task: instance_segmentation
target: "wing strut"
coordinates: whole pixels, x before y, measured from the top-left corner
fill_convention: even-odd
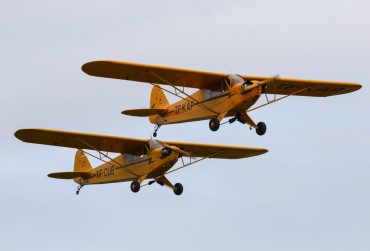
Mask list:
[[[269,101],[267,97],[266,92],[265,93],[266,98],[267,102],[267,103],[264,104],[251,109],[245,112],[250,112],[254,110],[258,109],[267,105],[269,105],[275,102],[279,101],[283,99],[299,93],[304,91],[312,87],[313,86],[309,86],[307,87],[292,93],[276,99],[276,94],[275,92],[274,100],[270,101]]]
[[[89,144],[83,140],[77,137],[75,138],[84,144],[98,152],[101,156],[102,155],[118,165],[120,167],[127,171],[129,173],[139,178],[139,175],[138,175],[129,169],[115,161],[115,160],[111,158],[107,155],[102,152],[93,146]],[[87,154],[101,160],[102,161],[106,163],[108,163],[100,158],[98,158],[95,156],[86,152],[84,153],[88,153]]]
[[[222,153],[222,151],[218,152],[217,152],[205,157],[203,157],[192,162],[191,161],[191,156],[190,158],[190,162],[182,166],[172,170],[168,171],[162,175],[161,175],[154,179],[154,181],[151,181],[141,186],[141,187],[146,186],[153,183],[157,181],[166,175],[170,173],[174,172],[191,165],[201,161],[207,158],[210,158],[218,154]]]
[[[189,95],[188,94],[177,87],[153,72],[149,70],[148,72],[152,74],[154,76],[171,86],[176,90],[196,102],[196,105],[198,105],[204,109],[209,111],[215,114],[215,115],[219,115],[220,114],[209,107],[203,104],[194,98]],[[180,97],[179,95],[172,93],[168,91],[168,92],[176,96]],[[167,91],[167,90],[164,89],[162,88],[160,89]]]

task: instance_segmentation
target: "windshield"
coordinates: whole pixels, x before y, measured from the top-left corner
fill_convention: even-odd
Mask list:
[[[234,86],[236,84],[240,83],[244,83],[244,79],[240,76],[238,75],[230,74],[227,78],[230,85],[230,86]]]
[[[148,143],[150,147],[151,152],[152,151],[158,148],[163,148],[163,146],[158,140],[152,139],[148,142]]]

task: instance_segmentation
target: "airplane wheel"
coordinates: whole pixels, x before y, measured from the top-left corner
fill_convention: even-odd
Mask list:
[[[139,182],[135,180],[135,181],[132,182],[130,188],[131,186],[131,191],[135,193],[139,191],[140,189],[140,184]]]
[[[217,131],[219,129],[220,125],[220,123],[218,119],[216,118],[212,118],[211,120],[210,118],[209,126],[210,130],[215,131]]]
[[[153,134],[153,137],[157,137],[157,133],[155,131]]]
[[[265,134],[267,129],[267,127],[265,123],[263,122],[259,122],[257,125],[256,133],[261,136]]]
[[[80,194],[79,193],[79,191],[76,191],[76,195]]]
[[[173,190],[176,195],[181,195],[183,191],[183,187],[181,183],[176,183],[174,186],[174,190]]]

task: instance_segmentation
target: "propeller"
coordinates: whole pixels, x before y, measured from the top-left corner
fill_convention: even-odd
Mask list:
[[[280,75],[278,74],[276,75],[275,75],[269,78],[262,81],[261,80],[262,89],[262,93],[266,93],[265,92],[267,88],[267,84],[274,82],[276,79],[280,77]]]
[[[273,82],[278,78],[281,76],[278,74],[276,75],[275,75],[262,81],[262,84],[267,84]]]
[[[274,75],[272,77],[259,82],[258,84],[254,83],[250,80],[246,80],[241,86],[241,88],[240,93],[243,94],[251,90],[260,85],[262,86],[262,93],[264,93],[267,87],[267,84],[274,82],[278,77],[279,79],[279,75]]]

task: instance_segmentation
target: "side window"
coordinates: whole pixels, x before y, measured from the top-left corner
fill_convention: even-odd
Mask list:
[[[228,89],[225,84],[224,81],[224,80],[220,82],[216,84],[215,84],[211,90],[213,92],[223,92]]]
[[[124,154],[124,158],[125,162],[130,162],[136,159],[140,158],[140,156],[133,155],[129,154]]]

